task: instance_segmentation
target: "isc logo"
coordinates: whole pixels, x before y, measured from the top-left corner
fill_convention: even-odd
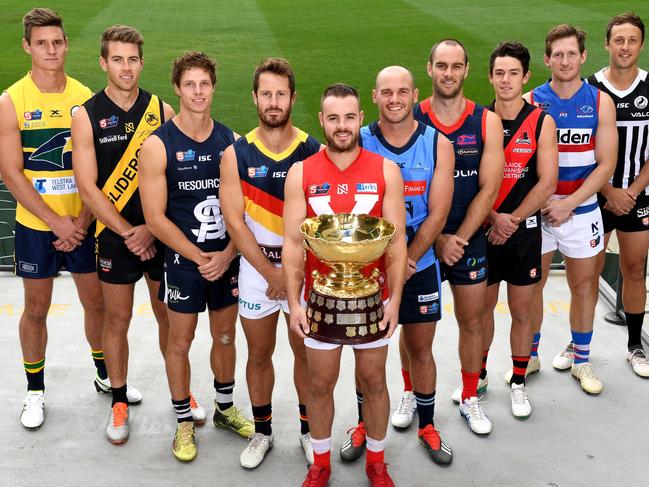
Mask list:
[[[272,175],[273,178],[285,178],[287,173],[287,171],[274,171]]]
[[[616,104],[618,109],[625,108],[629,108],[629,103],[621,102]]]
[[[198,157],[198,161],[200,162],[204,162],[211,161],[212,159],[212,155],[201,155]]]

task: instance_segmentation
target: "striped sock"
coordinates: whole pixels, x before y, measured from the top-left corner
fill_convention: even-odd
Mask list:
[[[435,402],[435,391],[429,394],[425,394],[414,391],[417,405],[417,412],[419,420],[419,429],[423,429],[429,424],[434,426],[434,419],[433,421]]]
[[[330,470],[331,468],[330,456],[331,450],[331,437],[323,439],[311,439],[314,455],[314,464],[326,469]]]
[[[214,379],[214,387],[216,391],[216,401],[218,409],[222,412],[234,405],[233,404],[233,391],[235,383],[234,381],[223,383],[218,382],[217,379]]]
[[[513,372],[510,384],[525,384],[525,378],[527,366],[530,360],[530,356],[516,356],[512,355]]]
[[[486,368],[487,364],[487,360],[489,352],[489,349],[485,349],[483,352],[483,356],[480,375],[480,379],[484,380],[487,376],[487,370]]]
[[[593,331],[582,333],[571,330],[572,339],[574,350],[574,364],[577,365],[583,363],[587,363],[589,360],[590,347],[590,343],[592,339]]]
[[[44,391],[44,376],[45,358],[34,362],[29,362],[25,361],[23,362],[28,384],[27,390],[40,391]]]
[[[265,405],[259,406],[252,406],[252,411],[254,419],[255,425],[255,433],[261,433],[268,436],[272,435],[272,404],[269,403]]]
[[[480,372],[468,372],[463,369],[462,368],[461,372],[463,387],[461,401],[463,404],[465,400],[473,397],[477,397],[477,388]]]
[[[384,463],[384,457],[385,439],[381,440],[376,440],[367,435],[366,438],[366,465],[370,465],[376,463]]]
[[[189,396],[185,399],[176,401],[172,399],[172,403],[177,416],[177,422],[180,423],[185,422],[189,422],[193,421],[190,405],[190,398]]]
[[[540,331],[539,333],[534,334],[533,339],[530,355],[531,360],[532,359],[538,359],[538,351],[541,335]]]
[[[105,363],[103,350],[91,350],[92,357],[96,368],[98,377],[101,379],[106,379],[108,376],[106,367]]]
[[[402,368],[401,370],[404,384],[404,392],[408,392],[413,390],[413,387],[410,376],[410,372]]]
[[[298,407],[299,407],[300,431],[302,435],[309,433],[310,430],[309,427],[307,412],[306,405],[304,404],[299,404]]]
[[[358,422],[359,424],[364,421],[363,420],[363,393],[356,389],[357,406],[358,410]]]

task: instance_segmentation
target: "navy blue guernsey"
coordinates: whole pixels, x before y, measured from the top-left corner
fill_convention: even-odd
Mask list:
[[[408,244],[411,243],[417,231],[428,215],[428,196],[436,162],[438,131],[419,121],[418,126],[408,142],[402,147],[394,147],[386,140],[381,132],[378,121],[361,128],[360,141],[363,148],[380,155],[395,162],[400,168],[404,181],[404,191],[406,211],[406,233]],[[437,261],[434,251],[431,246],[417,262],[417,272],[425,269]]]
[[[465,217],[468,207],[479,190],[479,169],[484,145],[487,111],[483,106],[477,104],[470,100],[465,100],[466,107],[456,123],[452,126],[446,126],[439,121],[431,109],[430,97],[415,106],[414,115],[416,119],[431,126],[446,136],[453,144],[455,156],[454,189],[451,209],[444,229],[442,233],[451,234],[455,233]],[[481,226],[477,232],[483,232]]]
[[[167,162],[166,172],[167,186],[167,201],[166,216],[181,230],[188,240],[205,252],[221,251],[228,245],[230,238],[226,231],[225,224],[220,207],[219,193],[220,181],[220,164],[223,151],[235,141],[233,131],[215,120],[213,129],[209,137],[204,142],[198,142],[187,136],[170,119],[152,134],[159,137],[165,146]],[[174,255],[174,263],[181,266],[195,268],[196,264],[180,256]],[[175,252],[171,249],[167,249],[168,255]]]

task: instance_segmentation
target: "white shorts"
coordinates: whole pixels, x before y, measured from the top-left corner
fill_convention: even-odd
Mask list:
[[[542,234],[542,255],[558,249],[564,256],[572,258],[588,258],[597,255],[604,247],[603,223],[600,208],[596,209],[587,213],[573,215],[570,220],[558,227],[554,227],[548,224],[544,218],[541,223]]]
[[[266,296],[266,291],[269,285],[264,278],[241,256],[239,276],[238,280],[239,290],[238,312],[240,316],[249,319],[261,319],[279,310],[289,314],[288,300],[277,300],[271,299]]]

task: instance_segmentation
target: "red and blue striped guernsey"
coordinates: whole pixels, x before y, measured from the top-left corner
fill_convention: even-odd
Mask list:
[[[595,151],[595,136],[598,124],[598,114],[600,95],[600,90],[583,81],[580,89],[569,99],[561,99],[552,88],[548,82],[530,92],[530,101],[551,115],[557,124],[557,136],[559,155],[559,172],[557,188],[555,192],[555,197],[564,197],[575,192],[596,166]],[[582,214],[595,210],[598,206],[596,194],[592,194],[574,210],[575,214]]]

